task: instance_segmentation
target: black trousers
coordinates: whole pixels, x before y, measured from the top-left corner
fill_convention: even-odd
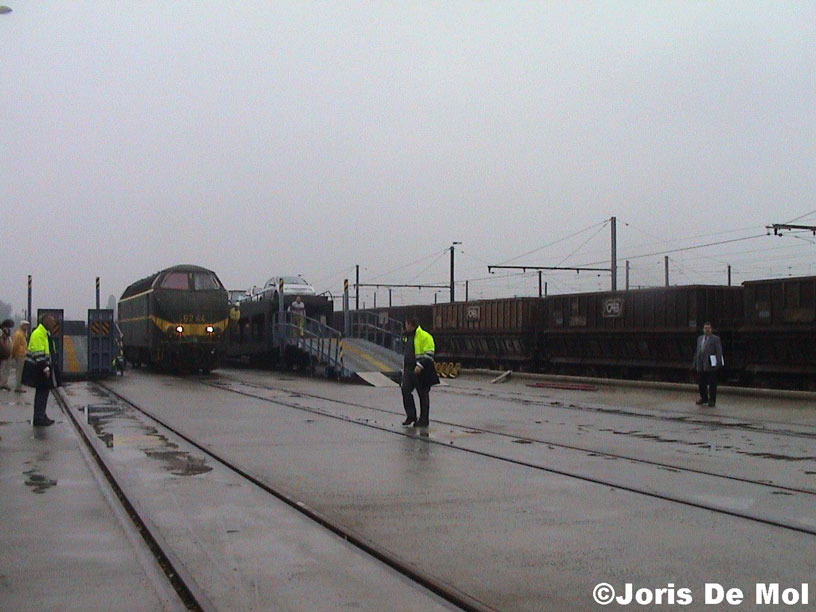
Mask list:
[[[709,403],[716,403],[717,387],[717,370],[699,371],[698,374],[699,390],[702,401]]]
[[[35,392],[33,422],[43,421],[46,417],[46,409],[48,398],[50,394],[50,388],[46,386],[37,386]]]
[[[415,373],[412,370],[403,372],[401,387],[404,408],[407,418],[413,420],[421,424],[427,424],[429,421],[429,396],[430,388],[420,384]],[[415,389],[419,398],[420,406],[420,416],[418,422],[417,418],[415,402],[412,394]]]

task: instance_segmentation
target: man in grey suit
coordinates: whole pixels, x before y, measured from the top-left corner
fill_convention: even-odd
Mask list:
[[[717,372],[724,364],[721,341],[719,337],[713,334],[710,322],[705,322],[704,327],[704,333],[697,338],[696,348],[692,368],[697,372],[698,378],[700,398],[695,404],[700,405],[706,404],[710,407],[714,407],[716,403],[717,381]]]

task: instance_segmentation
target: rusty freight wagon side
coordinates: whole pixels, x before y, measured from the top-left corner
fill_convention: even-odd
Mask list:
[[[539,327],[543,319],[541,312],[543,300],[539,298],[516,297],[512,298],[438,304],[433,307],[433,331],[436,341],[436,351],[437,361],[459,362],[468,367],[482,367],[534,371],[540,367],[538,345]]]
[[[542,347],[551,371],[565,374],[670,380],[686,380],[690,378],[695,341],[705,321],[710,321],[723,341],[728,377],[736,377],[742,366],[742,353],[735,335],[743,320],[742,287],[708,286],[687,286],[551,296],[546,298],[544,331],[542,335]]]
[[[745,291],[745,322],[742,335],[745,346],[746,359],[745,370],[751,382],[765,386],[812,390],[816,389],[816,276],[751,281],[743,283]]]

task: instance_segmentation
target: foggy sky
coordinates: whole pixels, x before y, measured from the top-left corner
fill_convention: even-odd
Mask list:
[[[20,313],[25,306],[27,273],[34,275],[34,307],[64,307],[68,318],[83,318],[94,297],[94,276],[102,277],[102,305],[131,282],[172,264],[193,263],[214,269],[229,289],[261,285],[273,274],[301,273],[318,288],[338,293],[360,263],[361,282],[447,283],[449,271],[447,248],[456,240],[457,280],[470,279],[470,297],[537,293],[535,274],[487,280],[487,264],[572,265],[609,264],[609,228],[601,224],[614,214],[618,220],[619,287],[623,285],[623,260],[632,256],[632,285],[663,284],[663,252],[694,245],[762,235],[766,224],[792,221],[815,224],[816,143],[816,2],[377,2],[6,2],[14,12],[0,16],[0,199],[4,216],[0,251],[0,297]],[[726,264],[733,265],[734,282],[771,276],[816,274],[814,236],[763,237],[670,254],[672,284],[726,283]],[[550,292],[608,289],[609,274],[556,272],[546,275]],[[433,302],[432,290],[394,292],[395,303]]]

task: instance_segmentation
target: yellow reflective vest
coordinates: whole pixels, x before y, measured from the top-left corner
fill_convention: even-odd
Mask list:
[[[43,356],[50,356],[50,350],[48,338],[48,333],[45,327],[41,323],[32,333],[29,341],[28,350],[29,355],[34,357]]]
[[[423,357],[429,358],[432,362],[434,357],[435,345],[433,336],[418,326],[414,335],[414,350],[417,363]]]

